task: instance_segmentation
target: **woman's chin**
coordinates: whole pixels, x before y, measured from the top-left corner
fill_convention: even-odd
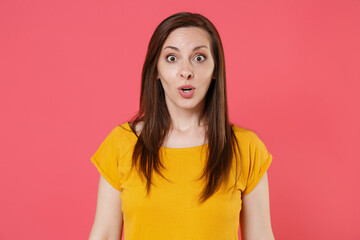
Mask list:
[[[189,101],[187,102],[182,102],[178,104],[177,105],[178,108],[185,110],[194,110],[199,109],[200,105],[199,106],[199,102]]]
[[[178,98],[176,99],[166,99],[168,109],[169,109],[170,112],[172,109],[176,111],[178,110],[191,111],[202,111],[202,106],[204,101],[201,101],[197,98],[190,98],[186,99],[182,98]]]

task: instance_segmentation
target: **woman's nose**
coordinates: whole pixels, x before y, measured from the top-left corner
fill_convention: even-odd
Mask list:
[[[191,79],[193,77],[193,73],[191,69],[191,68],[188,63],[184,63],[180,72],[181,79],[182,78],[183,78],[187,80]]]
[[[181,77],[187,80],[191,79],[193,75],[190,71],[182,71],[181,76]]]

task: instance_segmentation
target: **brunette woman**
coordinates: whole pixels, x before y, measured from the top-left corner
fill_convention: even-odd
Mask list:
[[[237,240],[240,225],[243,240],[258,239],[274,239],[270,219],[267,172],[273,157],[267,150],[264,144],[253,131],[230,123],[228,115],[224,53],[219,35],[213,24],[202,15],[190,13],[177,13],[162,21],[151,37],[142,73],[140,105],[138,114],[131,120],[114,127],[93,156],[91,160],[100,173],[98,196],[95,219],[89,239],[121,239],[123,227],[125,240],[187,240]]]

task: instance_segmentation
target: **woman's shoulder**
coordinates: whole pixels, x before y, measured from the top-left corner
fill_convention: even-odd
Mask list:
[[[236,124],[232,124],[232,128],[234,132],[237,137],[249,137],[254,134],[255,134],[251,129],[243,127],[244,126],[240,126]]]
[[[257,133],[253,130],[245,127],[234,124],[232,124],[232,128],[235,136],[238,141],[243,144],[247,143],[248,144],[251,142],[255,142],[260,140]]]
[[[121,134],[130,134],[130,133],[134,134],[134,132],[132,130],[132,123],[128,121],[124,121],[126,122],[121,122],[123,123],[116,125],[118,126],[115,126],[114,130],[118,131],[120,135]]]
[[[132,130],[129,124],[129,122],[123,122],[123,123],[116,125],[110,132],[106,138],[109,143],[110,144],[117,148],[118,148],[122,149],[131,147],[135,144],[137,140],[137,136]]]

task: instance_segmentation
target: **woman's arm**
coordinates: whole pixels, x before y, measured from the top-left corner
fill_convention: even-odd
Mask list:
[[[265,173],[257,185],[249,194],[245,195],[242,199],[242,209],[240,215],[241,232],[242,240],[273,240],[274,236],[272,231],[270,215],[269,198],[269,191],[268,184],[267,173]]]
[[[89,240],[117,240],[121,239],[123,222],[123,214],[121,208],[121,203],[120,192],[109,184],[101,174],[100,176],[96,210],[94,222],[90,233]]]

